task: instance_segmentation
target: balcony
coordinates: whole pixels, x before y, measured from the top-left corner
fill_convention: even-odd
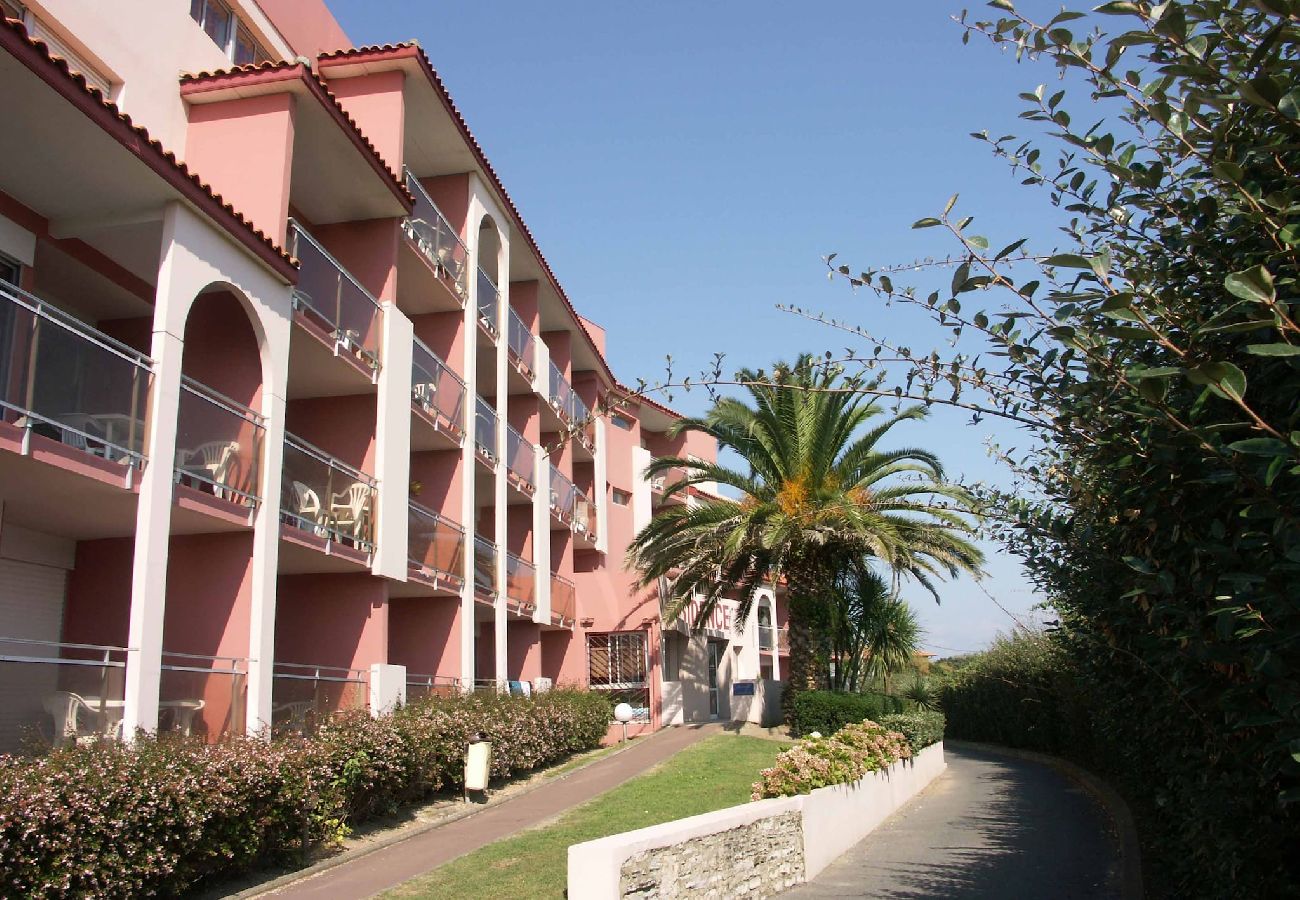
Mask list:
[[[327,550],[336,544],[352,548],[366,555],[373,553],[373,513],[376,491],[374,479],[297,437],[286,435],[283,465],[283,495],[281,507],[282,522],[306,534],[324,541]]]
[[[495,470],[498,461],[497,444],[497,432],[498,420],[495,410],[491,404],[481,397],[476,397],[475,447],[477,459],[489,468]]]
[[[507,478],[511,486],[527,497],[532,497],[536,491],[535,475],[536,447],[519,433],[513,426],[507,426],[506,441]]]
[[[406,680],[407,704],[436,697],[450,697],[459,696],[461,691],[459,678],[448,676],[407,673]]]
[[[506,592],[508,607],[511,611],[524,615],[530,615],[536,607],[536,569],[532,564],[511,553],[506,552]]]
[[[368,672],[364,670],[333,666],[277,662],[274,666],[272,680],[272,730],[276,733],[293,732],[309,736],[330,716],[340,711],[367,708],[369,699]]]
[[[414,342],[412,370],[412,404],[417,420],[412,436],[412,450],[425,450],[460,446],[464,436],[466,385],[444,362],[417,338]]]
[[[574,483],[552,464],[550,468],[550,508],[553,517],[565,526],[571,528],[574,520],[575,505],[578,493]]]
[[[685,503],[688,499],[688,495],[685,490],[679,490],[669,496],[665,496],[670,489],[688,477],[688,472],[682,467],[673,467],[654,476],[650,481],[653,505],[657,507],[665,503]]]
[[[575,495],[573,529],[576,535],[581,539],[593,544],[597,539],[597,528],[596,505],[584,492],[577,490]]]
[[[243,405],[188,377],[182,379],[178,411],[175,474],[176,483],[224,502],[251,510],[260,505],[260,464],[263,454],[265,427],[263,418]]]
[[[414,577],[434,587],[444,589],[447,593],[458,594],[463,584],[463,559],[465,536],[463,528],[443,516],[411,501],[408,510],[408,560],[411,572]]]
[[[576,623],[576,588],[573,582],[569,579],[554,573],[551,576],[551,617],[554,624],[573,628]]]
[[[475,593],[480,600],[494,601],[498,593],[497,566],[496,567],[497,549],[496,544],[485,538],[476,535],[474,541],[474,559]]]
[[[487,273],[479,267],[478,274],[478,319],[480,327],[494,343],[499,339],[499,319],[500,293],[496,285]]]
[[[589,454],[594,453],[595,443],[595,432],[590,410],[577,394],[556,364],[552,362],[550,366],[550,373],[548,397],[550,405],[564,427],[572,432],[577,444],[585,449]]]
[[[404,253],[399,261],[398,284],[399,300],[404,308],[414,315],[463,307],[469,296],[469,253],[459,236],[413,174],[408,169],[405,173],[406,187],[415,199],[412,214],[403,220],[402,227],[411,254]],[[409,294],[403,291],[404,284],[415,288]]]
[[[511,364],[530,386],[534,382],[536,370],[537,342],[534,336],[515,310],[511,307],[508,311],[508,353]]]
[[[349,380],[345,373],[322,371],[320,359],[312,359],[291,369],[290,393],[294,396],[329,396],[333,394],[354,392],[357,372],[373,382],[377,380],[380,363],[379,347],[381,307],[377,300],[318,242],[294,220],[290,219],[290,252],[300,260],[299,282],[293,291],[292,301],[296,322],[336,357],[347,360],[355,371]]]
[[[131,481],[131,473],[144,465],[144,419],[151,379],[151,359],[16,287],[0,281],[0,372],[5,373],[0,386],[0,420],[21,430],[22,453],[30,453],[33,434],[117,467],[103,466],[106,471]]]
[[[789,630],[788,626],[783,626],[776,629],[776,639],[777,649],[779,653],[788,655],[790,651],[790,647]]]
[[[773,626],[760,624],[758,627],[758,648],[763,651],[771,651],[775,645],[775,630]]]

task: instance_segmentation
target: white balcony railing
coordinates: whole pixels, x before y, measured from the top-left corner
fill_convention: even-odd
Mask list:
[[[497,434],[498,418],[495,410],[491,404],[482,397],[476,397],[476,411],[475,444],[477,452],[495,466],[499,458],[497,448]]]
[[[367,670],[333,666],[278,662],[274,663],[272,682],[272,731],[311,734],[330,716],[340,711],[366,708],[369,702],[368,675]]]
[[[415,200],[411,215],[404,220],[403,229],[407,236],[426,259],[450,281],[463,304],[468,297],[468,249],[415,176],[408,169],[405,173],[406,185]]]
[[[529,381],[533,380],[536,370],[536,339],[522,319],[514,309],[510,308],[508,312],[508,349],[511,361]]]
[[[563,624],[573,625],[576,621],[576,588],[573,581],[563,576],[552,573],[551,578],[551,615],[553,620],[558,620]]]
[[[498,595],[498,582],[496,560],[498,551],[495,543],[483,537],[476,535],[474,541],[474,562],[475,590],[478,594],[493,598]]]
[[[376,484],[373,478],[297,437],[286,435],[283,463],[283,495],[281,509],[282,520],[317,536],[344,543],[366,552],[374,551],[373,518]]]
[[[535,493],[536,488],[535,477],[536,447],[519,433],[513,426],[508,426],[506,433],[506,457],[508,474],[516,485],[529,494]]]
[[[445,517],[414,502],[410,502],[408,513],[408,561],[420,571],[461,582],[463,578],[463,559],[465,538],[464,529]]]
[[[122,462],[135,469],[144,462],[145,413],[151,380],[152,362],[148,357],[16,287],[0,281],[0,390],[0,419],[102,459]]]
[[[506,592],[507,598],[513,608],[519,613],[530,613],[535,607],[535,594],[536,570],[534,566],[513,553],[506,552]]]
[[[552,464],[550,468],[550,507],[553,513],[564,523],[569,524],[573,522],[577,490],[573,482]]]
[[[441,358],[416,338],[413,349],[412,378],[412,402],[459,440],[464,434],[464,411],[466,392],[466,385],[446,364]]]
[[[294,220],[290,219],[290,251],[300,262],[299,280],[293,291],[293,305],[319,328],[330,334],[335,343],[335,352],[346,352],[356,357],[373,370],[379,370],[380,304],[328,251]]]

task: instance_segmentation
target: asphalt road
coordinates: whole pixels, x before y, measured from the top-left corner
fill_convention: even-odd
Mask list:
[[[948,748],[945,752],[948,769],[925,790],[812,881],[780,895],[784,898],[834,898],[846,897],[899,898],[999,898],[1068,900],[1119,897],[1120,852],[1107,816],[1082,787],[1046,765],[969,749]]]

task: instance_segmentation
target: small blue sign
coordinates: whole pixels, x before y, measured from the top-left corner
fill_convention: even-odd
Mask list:
[[[738,681],[733,684],[733,696],[755,696],[755,683],[751,681]]]

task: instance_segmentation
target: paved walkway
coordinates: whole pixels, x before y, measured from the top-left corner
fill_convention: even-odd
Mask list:
[[[480,847],[543,822],[618,785],[704,738],[722,732],[719,725],[673,727],[634,741],[631,747],[505,802],[415,836],[263,895],[269,898],[318,898],[331,900],[368,897],[406,881]]]
[[[1119,853],[1106,816],[1085,790],[1047,765],[970,749],[948,748],[945,752],[948,769],[925,790],[811,882],[783,894],[783,898],[871,897],[876,898],[1018,898],[1119,898]]]

